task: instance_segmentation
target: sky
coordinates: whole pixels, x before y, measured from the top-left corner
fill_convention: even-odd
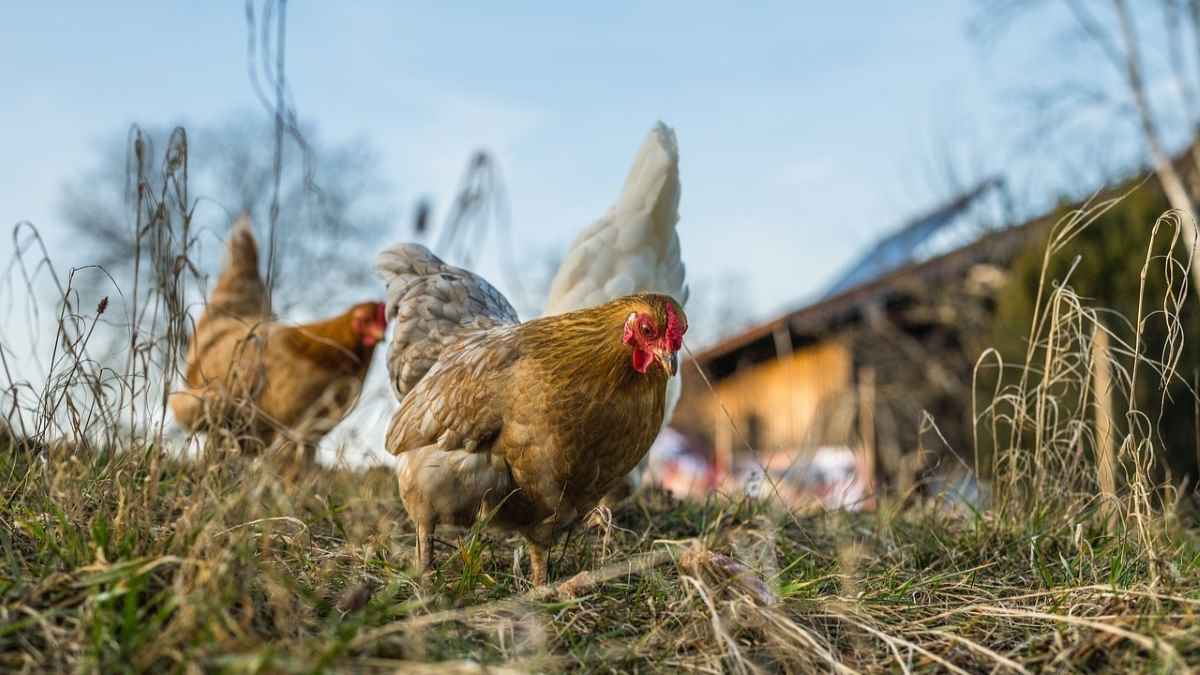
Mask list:
[[[989,153],[989,130],[1000,118],[1006,53],[1022,53],[1020,37],[999,50],[974,45],[968,30],[973,5],[965,2],[877,3],[758,3],[736,10],[718,3],[571,4],[511,2],[485,9],[452,2],[424,8],[367,3],[292,3],[288,13],[288,77],[299,114],[332,139],[368,137],[403,205],[427,193],[444,205],[473,149],[484,146],[497,155],[511,201],[517,241],[535,250],[560,250],[614,201],[634,153],[653,122],[661,119],[676,129],[681,149],[682,199],[679,229],[685,262],[693,279],[743,277],[748,313],[759,317],[812,295],[871,240],[950,195],[933,168],[945,148],[968,141]],[[138,122],[145,126],[214,122],[239,111],[265,115],[247,80],[245,8],[241,2],[115,3],[21,4],[5,10],[0,45],[6,103],[0,109],[0,223],[30,220],[53,240],[62,230],[59,196],[65,182],[93,165],[99,141]],[[11,238],[2,237],[0,256],[11,255]]]
[[[296,110],[328,140],[369,138],[402,207],[427,194],[446,205],[472,152],[485,147],[498,159],[511,205],[516,249],[534,254],[565,250],[575,234],[602,215],[617,196],[636,149],[657,119],[675,128],[680,146],[682,193],[678,230],[689,279],[696,287],[737,277],[745,316],[761,319],[815,296],[872,241],[953,195],[944,164],[966,183],[1014,165],[1015,152],[1042,162],[1047,152],[1014,149],[1014,130],[1029,122],[1014,101],[1033,75],[1095,69],[1087,54],[1046,53],[1056,34],[1032,22],[984,44],[970,28],[979,4],[963,0],[898,3],[858,2],[653,3],[443,3],[419,8],[391,2],[291,3],[288,10],[287,74]],[[247,77],[245,5],[241,2],[116,2],[18,3],[4,9],[0,29],[0,152],[0,225],[29,221],[40,227],[55,257],[76,265],[90,260],[65,234],[61,205],[63,187],[95,167],[101,142],[137,123],[145,127],[222,122],[237,114],[266,116]],[[506,291],[495,260],[483,260],[479,270]],[[411,233],[407,208],[394,223],[396,240]],[[2,236],[0,260],[12,259],[12,238]],[[10,323],[28,318],[11,312],[0,321]],[[1025,180],[1037,186],[1040,175],[1026,171]]]

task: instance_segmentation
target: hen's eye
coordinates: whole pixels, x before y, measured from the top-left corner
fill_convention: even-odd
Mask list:
[[[651,337],[653,334],[653,329],[649,324],[643,323],[641,327],[643,334],[647,337]]]

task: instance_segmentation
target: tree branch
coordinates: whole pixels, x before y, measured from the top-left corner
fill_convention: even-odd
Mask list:
[[[1181,222],[1189,253],[1189,262],[1193,257],[1197,242],[1195,212],[1191,198],[1182,179],[1176,170],[1162,142],[1156,121],[1146,93],[1136,31],[1126,0],[1112,0],[1117,16],[1126,57],[1124,70],[1127,83],[1137,111],[1140,125],[1151,155],[1152,164],[1172,207],[1182,212]],[[1200,290],[1200,268],[1190,263],[1193,286]]]

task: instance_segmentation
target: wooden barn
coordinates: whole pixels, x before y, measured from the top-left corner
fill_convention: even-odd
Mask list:
[[[929,411],[949,444],[963,442],[969,429],[962,403],[969,393],[971,365],[981,346],[966,343],[972,327],[986,325],[1006,267],[1038,222],[1015,227],[973,229],[968,221],[983,201],[1003,196],[1003,184],[989,180],[933,212],[912,221],[871,248],[835,282],[820,300],[784,313],[695,354],[684,367],[684,393],[671,424],[710,448],[719,473],[729,474],[738,459],[752,452],[758,460],[772,453],[806,454],[825,446],[847,447],[864,454],[867,472],[899,476],[922,440],[922,411]],[[921,246],[957,227],[967,229],[971,242],[921,259]]]

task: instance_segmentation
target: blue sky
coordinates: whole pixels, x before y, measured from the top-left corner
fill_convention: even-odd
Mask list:
[[[683,193],[679,228],[685,261],[694,280],[738,274],[747,281],[747,308],[759,317],[815,292],[872,239],[950,194],[934,167],[947,150],[976,174],[1002,163],[1014,122],[1010,96],[1032,67],[1047,68],[1037,55],[1046,36],[1024,28],[988,50],[971,43],[971,2],[756,3],[736,10],[726,3],[493,3],[481,8],[452,2],[422,9],[388,2],[294,3],[289,7],[288,72],[298,112],[331,138],[370,137],[403,204],[428,193],[444,204],[472,150],[483,145],[497,154],[507,184],[518,240],[533,251],[562,248],[614,200],[635,149],[657,118],[675,127],[681,147]],[[22,4],[5,9],[0,35],[4,105],[0,107],[0,224],[31,220],[54,240],[62,232],[58,200],[64,181],[89,169],[99,141],[137,121],[146,126],[217,121],[238,110],[261,113],[246,76],[244,5],[240,2]],[[10,237],[0,237],[0,257],[11,255]],[[86,262],[86,252],[65,252],[73,262]]]

